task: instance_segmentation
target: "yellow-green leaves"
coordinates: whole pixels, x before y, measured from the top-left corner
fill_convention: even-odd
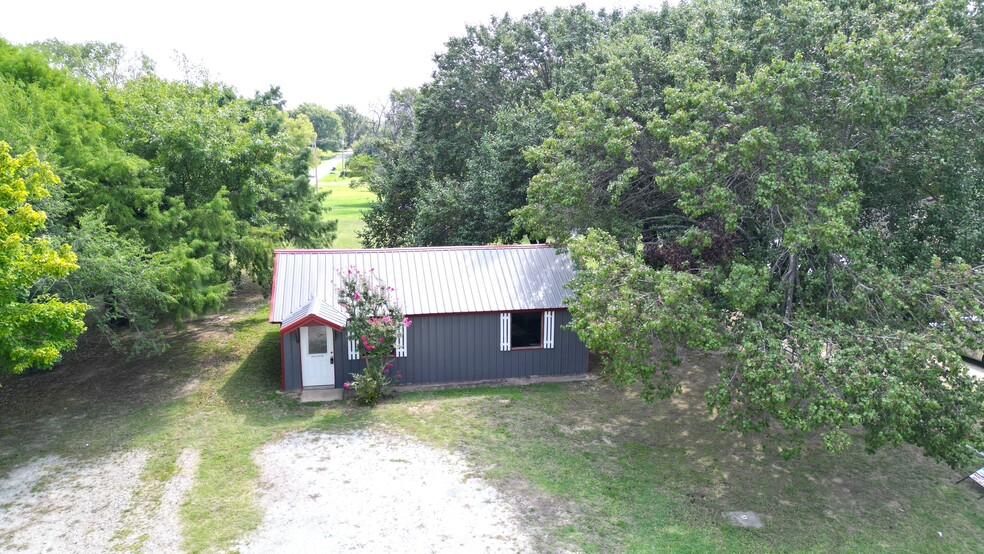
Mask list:
[[[64,277],[77,268],[75,256],[67,245],[56,247],[46,238],[37,235],[44,227],[45,215],[31,204],[48,196],[47,187],[57,184],[58,179],[47,164],[40,162],[33,151],[12,158],[8,144],[0,140],[0,370],[19,373],[30,367],[47,367],[59,359],[61,352],[74,347],[76,337],[85,329],[83,319],[87,306],[79,302],[64,302],[44,291],[50,280]]]

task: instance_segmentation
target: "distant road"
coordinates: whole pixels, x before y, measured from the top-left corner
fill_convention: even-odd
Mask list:
[[[311,185],[315,185],[317,179],[323,178],[326,175],[331,172],[333,168],[338,168],[346,158],[351,157],[353,153],[351,149],[349,149],[341,153],[337,156],[328,160],[324,161],[317,167],[317,171],[312,170],[309,174],[311,181]]]
[[[967,364],[969,374],[978,378],[984,380],[984,365],[978,362],[966,361],[966,366]]]

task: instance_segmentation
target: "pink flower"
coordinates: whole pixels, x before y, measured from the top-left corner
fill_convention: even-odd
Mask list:
[[[362,297],[361,296],[357,291],[355,294],[354,292],[354,299],[357,301],[361,300]]]
[[[388,363],[386,367],[389,368],[390,368],[394,365],[392,363]]]
[[[344,382],[346,383],[343,383],[343,388],[345,389],[349,389],[350,385],[348,382]]]
[[[392,323],[392,318],[389,316],[385,316],[382,318],[382,322],[387,323]]]
[[[384,374],[388,374],[389,373],[389,369],[384,369],[383,372]]]
[[[368,340],[366,336],[364,335],[363,335],[360,337],[363,342],[364,340],[364,342]]]
[[[412,323],[412,320],[409,319],[409,317],[404,317],[403,322],[402,322],[405,327],[409,327]]]
[[[397,375],[397,379],[401,379],[402,377],[400,373],[398,371]]]
[[[380,343],[380,345],[383,341],[382,337],[381,339],[380,337],[378,340],[377,338],[377,343]]]

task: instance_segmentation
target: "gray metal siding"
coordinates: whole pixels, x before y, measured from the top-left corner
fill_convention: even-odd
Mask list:
[[[553,375],[573,375],[587,372],[588,350],[574,333],[563,328],[571,319],[567,310],[556,310],[555,348],[549,349],[499,351],[500,313],[464,314],[437,316],[416,316],[407,332],[408,357],[396,359],[394,368],[403,375],[402,384],[433,383]],[[336,387],[351,379],[351,374],[363,370],[363,360],[348,360],[347,346],[340,332],[336,341]]]
[[[302,385],[301,376],[301,357],[299,339],[299,329],[296,329],[282,336],[283,352],[283,382],[285,390],[293,390],[300,389]]]

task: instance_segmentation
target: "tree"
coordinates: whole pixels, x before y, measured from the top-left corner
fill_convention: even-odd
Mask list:
[[[707,399],[724,424],[737,430],[769,432],[788,455],[798,452],[808,436],[819,435],[830,450],[841,450],[858,436],[870,450],[889,444],[914,443],[927,455],[954,465],[966,459],[965,443],[984,444],[984,389],[965,373],[960,349],[984,342],[984,243],[978,230],[984,222],[982,48],[980,7],[967,2],[919,3],[797,2],[707,2],[665,9],[660,17],[640,16],[591,52],[599,71],[590,89],[549,103],[558,123],[552,136],[527,154],[542,170],[530,183],[527,205],[516,213],[526,226],[569,245],[582,270],[573,283],[572,324],[593,348],[609,352],[609,371],[623,379],[641,379],[654,397],[667,397],[675,388],[671,372],[679,347],[726,348],[729,361]]]
[[[424,164],[414,141],[415,120],[414,115],[414,103],[418,94],[416,88],[390,91],[387,103],[375,109],[373,140],[359,143],[356,154],[371,154],[376,166],[368,172],[368,189],[377,196],[363,216],[366,225],[359,235],[364,245],[371,247],[404,246],[410,243],[420,185],[428,178]]]
[[[87,306],[80,302],[64,302],[47,291],[52,280],[61,278],[78,268],[75,257],[68,245],[56,246],[40,234],[45,225],[45,213],[34,209],[32,204],[48,196],[48,188],[57,184],[58,180],[48,164],[40,162],[33,150],[14,158],[10,154],[10,146],[0,140],[0,275],[0,337],[0,369],[7,372],[20,373],[31,367],[47,368],[60,359],[61,353],[74,347],[76,337],[85,330],[84,317]]]
[[[163,335],[155,327],[163,314],[171,314],[180,300],[173,279],[176,273],[169,264],[170,256],[162,251],[151,255],[138,237],[118,233],[114,227],[106,223],[104,213],[100,211],[83,215],[77,229],[70,230],[67,235],[72,250],[77,256],[78,269],[55,284],[63,296],[69,294],[76,298],[84,298],[90,306],[90,313],[95,325],[116,349],[122,349],[123,340],[122,331],[127,330],[133,339],[129,351],[130,355],[162,352],[168,347]]]
[[[304,114],[311,122],[317,134],[317,145],[320,149],[335,151],[342,150],[345,145],[345,131],[341,117],[334,112],[316,104],[305,103],[290,111],[290,115],[295,117],[299,114]]]
[[[179,316],[217,307],[232,280],[245,270],[261,287],[271,282],[272,248],[281,243],[324,247],[334,239],[335,222],[325,221],[321,197],[309,184],[310,148],[301,142],[297,125],[288,125],[288,115],[281,109],[279,91],[273,90],[249,100],[238,98],[230,88],[215,83],[193,84],[145,78],[129,82],[115,97],[117,118],[127,131],[122,146],[149,163],[157,194],[149,204],[128,203],[118,206],[116,196],[101,200],[108,208],[106,221],[121,230],[137,229],[152,251],[168,249],[174,257],[187,253],[196,263],[182,264],[187,292],[177,307]]]
[[[334,238],[335,222],[326,220],[321,196],[312,189],[307,176],[311,158],[310,123],[288,117],[278,88],[243,99],[227,86],[209,81],[206,72],[192,69],[184,82],[168,81],[149,74],[131,76],[118,85],[96,84],[53,67],[37,51],[0,41],[0,132],[15,154],[34,150],[60,174],[63,184],[33,204],[47,213],[46,232],[52,243],[67,243],[76,248],[80,270],[52,281],[48,288],[62,297],[92,304],[92,321],[116,344],[128,344],[132,352],[160,350],[164,346],[152,329],[157,321],[183,318],[219,307],[232,287],[245,273],[263,287],[271,280],[272,250],[280,245],[328,246]],[[137,340],[120,341],[118,334],[126,328]]]
[[[114,42],[108,43],[93,41],[75,44],[62,42],[56,38],[30,44],[33,49],[44,54],[55,68],[63,69],[80,78],[105,87],[120,86],[129,80],[154,73],[155,65],[154,61],[142,53],[130,54],[123,45]]]
[[[496,116],[494,125],[486,131],[467,166],[467,174],[464,178],[429,182],[418,195],[417,209],[411,241],[416,244],[479,244],[520,242],[530,232],[514,222],[511,213],[525,205],[528,183],[536,172],[523,156],[524,151],[546,138],[555,124],[549,112],[541,107],[529,107],[501,108]],[[531,239],[543,238],[531,235]]]
[[[291,137],[291,142],[296,149],[307,148],[311,150],[310,159],[310,167],[313,167],[319,163],[315,150],[311,148],[317,138],[317,134],[309,119],[303,114],[298,114],[290,118],[285,123],[285,131],[287,135]]]
[[[378,139],[386,140],[392,143],[399,143],[405,140],[410,140],[413,136],[416,124],[415,113],[415,104],[419,93],[418,89],[411,87],[401,89],[394,89],[390,91],[386,101],[373,107],[372,135]]]
[[[536,145],[554,127],[550,112],[542,108],[543,95],[563,96],[581,88],[594,66],[584,56],[589,47],[621,19],[621,13],[592,12],[580,6],[550,11],[540,10],[517,19],[507,16],[484,25],[467,27],[463,35],[449,39],[445,52],[434,57],[437,67],[434,78],[411,97],[398,90],[391,94],[388,105],[377,110],[376,128],[393,145],[377,148],[379,166],[369,188],[379,197],[366,214],[366,245],[395,246],[402,244],[467,244],[518,240],[528,231],[514,225],[510,211],[523,205],[526,184],[536,170],[523,156],[524,149]]]
[[[354,144],[368,136],[372,129],[372,121],[366,116],[360,113],[354,106],[346,104],[337,106],[334,111],[341,119],[345,137],[343,145],[347,148],[352,148]]]

